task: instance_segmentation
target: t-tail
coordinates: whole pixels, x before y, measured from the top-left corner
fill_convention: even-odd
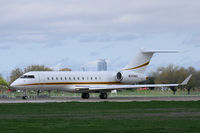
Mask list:
[[[151,59],[154,53],[178,53],[178,51],[160,50],[150,50],[142,49],[129,64],[122,69],[122,71],[131,71],[144,74],[145,71],[150,62]]]

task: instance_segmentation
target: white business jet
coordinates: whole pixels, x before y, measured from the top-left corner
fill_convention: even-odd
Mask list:
[[[89,93],[100,93],[100,99],[107,99],[107,93],[113,90],[133,88],[150,87],[176,87],[180,85],[186,85],[191,77],[191,75],[186,78],[181,84],[151,84],[133,85],[133,84],[147,80],[147,76],[143,75],[154,53],[177,53],[177,51],[145,50],[143,48],[129,64],[119,71],[110,72],[106,71],[98,72],[100,71],[94,72],[81,72],[83,71],[78,72],[68,71],[70,72],[64,71],[37,71],[28,72],[24,74],[19,78],[12,83],[11,86],[16,89],[23,90],[25,93],[23,99],[27,98],[26,92],[29,90],[57,90],[70,92],[75,93],[82,93],[82,99],[89,99]]]

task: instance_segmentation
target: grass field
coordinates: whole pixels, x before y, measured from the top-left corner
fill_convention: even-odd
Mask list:
[[[0,133],[69,133],[73,132],[90,133],[107,133],[105,132],[114,133],[131,133],[135,132],[142,133],[200,133],[200,101],[196,102],[163,102],[153,101],[151,102],[131,102],[119,103],[111,102],[89,103],[80,103],[76,102],[66,103],[56,103],[34,104],[0,104]]]
[[[118,91],[117,94],[113,94],[109,93],[109,97],[113,96],[117,97],[117,96],[121,97],[122,96],[188,96],[187,90],[177,90],[176,95],[173,95],[173,92],[170,90],[125,90],[121,91]],[[59,96],[63,97],[74,96],[79,96],[80,98],[81,94],[79,93],[71,93],[67,92],[53,91],[49,94],[49,93],[45,91],[41,93],[40,94],[40,95],[51,96]],[[3,91],[5,92],[0,92],[0,98],[3,95],[5,95],[12,98],[15,97],[21,97],[23,94],[23,92],[9,92]],[[191,90],[191,92],[189,96],[200,96],[200,91],[196,90]],[[36,92],[29,92],[28,95],[33,97],[36,96]],[[91,97],[98,97],[99,95],[100,94],[91,93]]]

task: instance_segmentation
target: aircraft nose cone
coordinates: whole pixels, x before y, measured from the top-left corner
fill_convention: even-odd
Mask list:
[[[14,82],[12,83],[11,83],[10,87],[15,88],[16,87],[16,83]]]
[[[14,87],[13,83],[11,83],[10,87]]]

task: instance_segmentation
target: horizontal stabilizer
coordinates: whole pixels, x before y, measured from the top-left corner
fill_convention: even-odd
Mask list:
[[[142,53],[178,53],[180,51],[174,50],[150,50],[142,49],[142,51],[141,49]]]

